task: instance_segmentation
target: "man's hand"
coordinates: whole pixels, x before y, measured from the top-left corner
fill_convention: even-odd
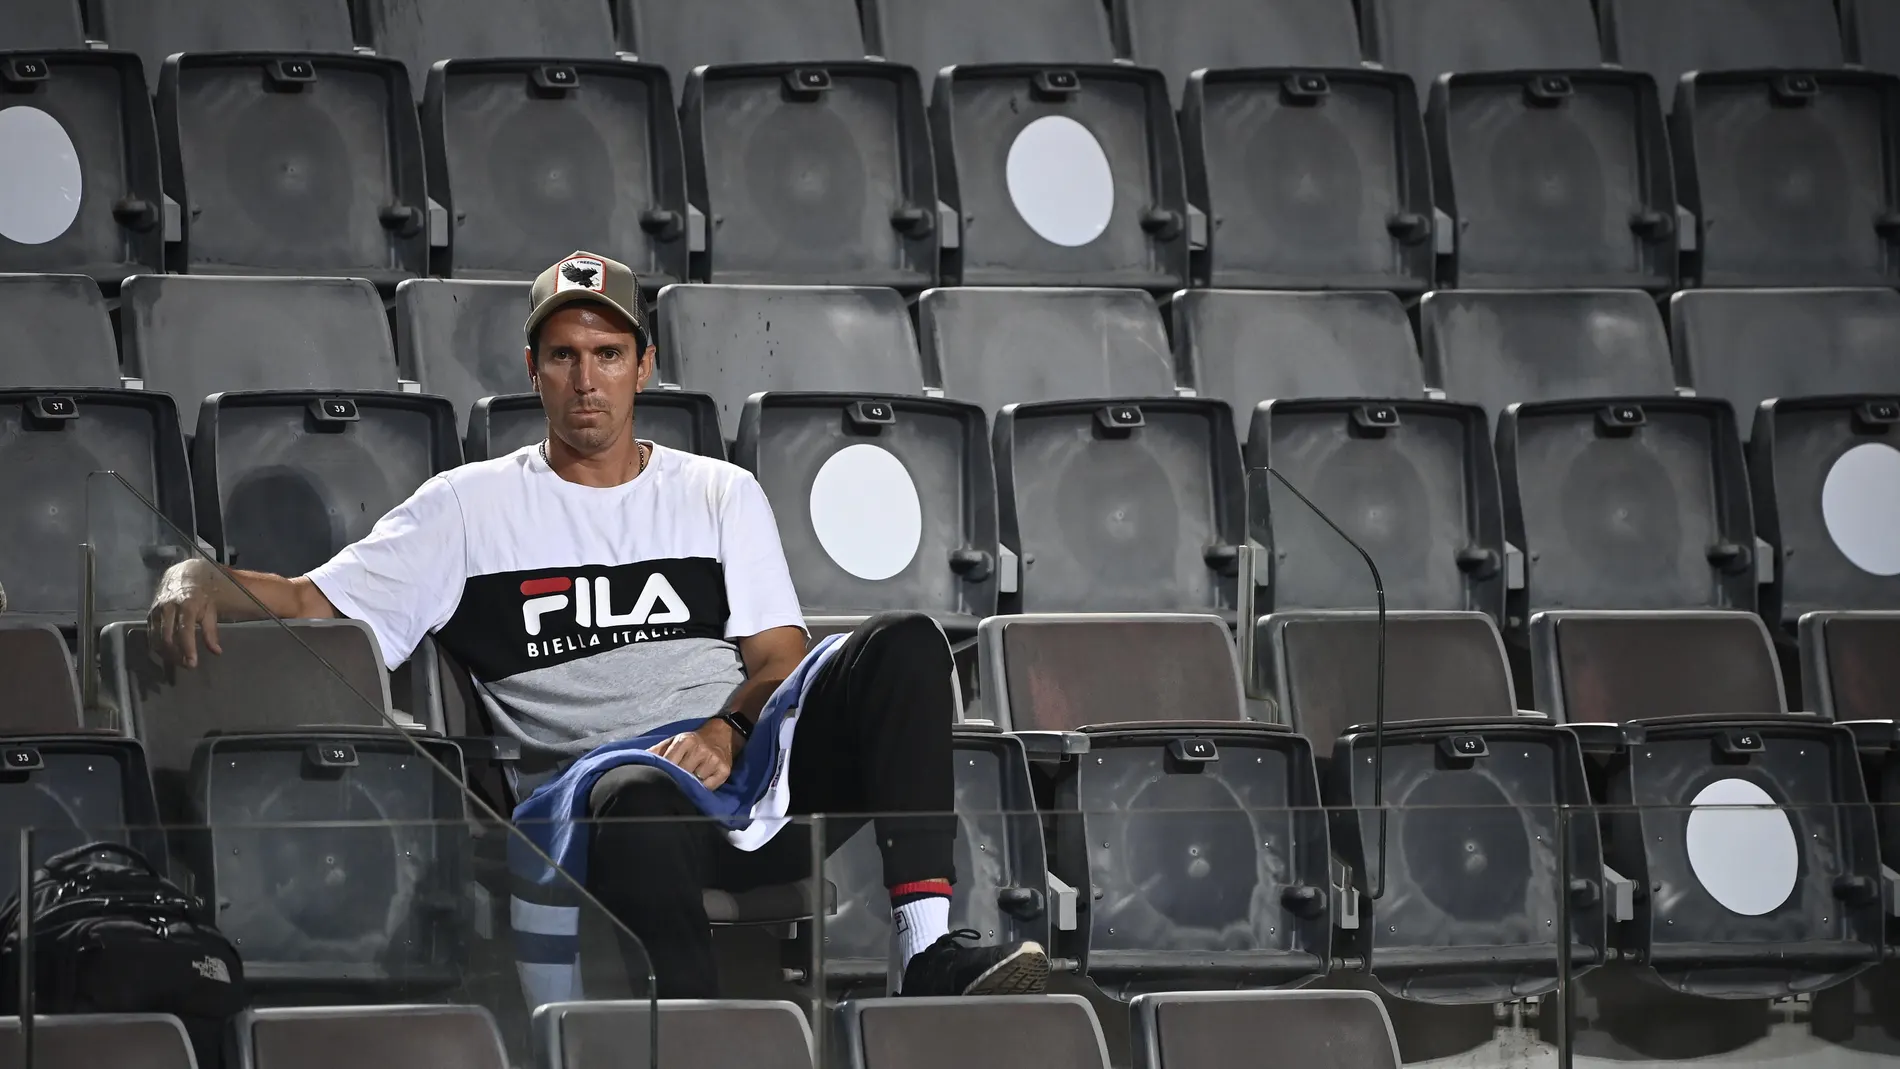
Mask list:
[[[709,790],[716,790],[729,778],[734,757],[743,744],[736,731],[723,720],[709,720],[694,731],[677,735],[652,748],[651,752],[674,763],[697,778]]]
[[[215,566],[205,560],[193,558],[173,566],[164,573],[148,616],[148,646],[151,653],[163,661],[190,667],[197,666],[197,631],[202,626],[205,645],[211,652],[222,654],[217,631],[218,608],[217,587],[223,580]]]

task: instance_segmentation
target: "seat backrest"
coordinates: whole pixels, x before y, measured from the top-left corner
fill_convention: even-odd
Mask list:
[[[1451,399],[1481,404],[1494,418],[1509,403],[1591,397],[1672,394],[1674,383],[1663,324],[1652,298],[1639,291],[1464,291],[1427,293],[1420,306],[1420,340],[1428,383],[1443,388]]]
[[[1115,55],[1106,13],[1098,0],[1041,0],[1029,5],[1006,0],[966,0],[949,6],[934,0],[867,0],[862,5],[867,46],[875,55],[916,68],[925,85],[931,85],[942,67],[961,64],[1028,63],[1059,64],[1109,62]]]
[[[81,727],[80,699],[71,658],[60,632],[52,624],[31,624],[0,619],[0,679],[6,679],[10,695],[0,714],[0,734],[54,734],[74,731]]]
[[[270,389],[396,390],[396,368],[383,304],[374,285],[362,279],[314,278],[220,278],[147,275],[128,280],[122,292],[121,326],[127,365],[152,389],[174,395],[184,427],[196,428],[199,403],[212,392]]]
[[[1566,723],[1624,723],[1632,720],[1695,715],[1768,714],[1786,712],[1781,674],[1769,636],[1759,617],[1743,612],[1672,612],[1654,613],[1564,612],[1541,614],[1531,622],[1531,656],[1537,708]]]
[[[403,378],[419,382],[425,392],[450,398],[464,422],[473,403],[480,398],[521,391],[526,384],[524,324],[531,308],[529,283],[414,279],[402,283],[396,290],[395,339],[398,364]]]
[[[1442,73],[1507,69],[1588,68],[1598,66],[1602,59],[1590,0],[1364,0],[1361,13],[1367,56],[1415,77],[1423,100],[1434,80]]]
[[[485,1007],[464,1005],[392,1005],[248,1010],[235,1021],[240,1063],[259,1069],[322,1069],[344,1063],[370,1069],[506,1069],[509,1064],[495,1022]]]
[[[1161,68],[1169,77],[1172,92],[1179,94],[1189,75],[1200,69],[1267,67],[1352,67],[1360,62],[1360,37],[1352,0],[1112,0],[1112,14],[1123,49],[1138,63]]]
[[[1872,70],[1900,75],[1900,7],[1884,0],[1838,0],[1843,38],[1849,62],[1856,62]]]
[[[1780,67],[1824,68],[1839,66],[1843,59],[1842,38],[1832,2],[1820,0],[1596,0],[1605,60],[1650,73],[1656,80],[1665,102],[1672,101],[1679,78],[1689,72]]]
[[[1272,399],[1357,397],[1398,399],[1424,396],[1423,370],[1403,305],[1394,294],[1382,292],[1291,292],[1191,290],[1176,294],[1169,306],[1177,365],[1201,395],[1226,400],[1234,407],[1238,421],[1259,402]]]
[[[714,395],[725,435],[734,437],[745,400],[752,393],[771,390],[846,392],[894,395],[921,395],[923,381],[915,334],[902,297],[894,290],[864,287],[806,287],[674,285],[660,291],[657,308],[661,379]]]
[[[1100,1025],[1089,1003],[1078,995],[1054,994],[1034,997],[894,998],[846,1002],[841,1008],[853,1069],[958,1069],[974,1064],[1005,1069],[1107,1069],[1108,1059]]]
[[[6,323],[7,339],[0,347],[0,388],[64,386],[114,387],[120,384],[116,343],[104,299],[92,279],[82,275],[0,275],[0,322]]]
[[[1690,290],[1677,294],[1670,302],[1671,333],[1678,380],[1701,395],[1726,399],[1734,406],[1741,432],[1748,436],[1757,406],[1771,398],[1871,392],[1900,395],[1900,294],[1888,289],[1834,289],[1830,290]]]
[[[415,95],[421,97],[431,65],[443,59],[508,57],[611,58],[617,49],[609,0],[354,0],[358,32],[381,54],[397,57],[407,65]]]
[[[114,48],[138,52],[154,88],[164,60],[173,53],[231,51],[350,52],[354,47],[349,0],[298,0],[295,4],[254,0],[90,0],[94,19],[93,34]]]
[[[104,1066],[135,1067],[139,1069],[199,1069],[190,1040],[179,1018],[162,1014],[82,1014],[40,1016],[35,1019],[33,1057],[29,1069],[97,1069]],[[18,1017],[0,1017],[0,1066],[28,1068]]]
[[[1140,995],[1131,1001],[1133,1061],[1139,1069],[1217,1069],[1248,1061],[1269,1048],[1278,1060],[1307,1069],[1398,1069],[1402,1064],[1392,1023],[1377,995],[1368,991],[1277,990],[1271,991],[1202,992]]]
[[[1799,639],[1804,697],[1803,708],[1837,721],[1880,720],[1892,717],[1892,697],[1900,688],[1900,659],[1891,655],[1900,639],[1900,612],[1817,612],[1801,618]]]
[[[622,38],[644,61],[664,65],[673,76],[676,98],[692,69],[704,65],[862,59],[866,53],[855,0],[617,0]]]
[[[12,0],[0,8],[0,50],[41,50],[83,48],[86,36],[78,0]]]
[[[1023,615],[996,616],[981,622],[979,633],[980,670],[989,711],[1006,731],[1065,731],[1093,725],[1179,720],[1205,721],[1244,720],[1241,684],[1229,631],[1219,617],[1178,614]]]
[[[779,1001],[701,1000],[671,1000],[661,1003],[660,1064],[749,1066],[758,1069],[813,1069],[812,1035],[804,1014],[794,1003]],[[603,1069],[620,1063],[632,1052],[646,1052],[651,1008],[646,1001],[596,1001],[548,1004],[534,1011],[535,1044],[544,1069]]]
[[[927,362],[948,396],[975,402],[992,412],[1009,403],[1069,399],[1174,395],[1175,371],[1162,321],[1151,296],[1138,290],[993,288],[941,288],[925,292],[918,304],[919,335]]]

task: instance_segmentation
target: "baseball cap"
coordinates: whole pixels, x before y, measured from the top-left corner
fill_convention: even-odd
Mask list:
[[[643,350],[650,342],[650,335],[642,315],[637,275],[624,264],[592,252],[575,251],[540,274],[531,288],[532,311],[525,325],[525,333],[531,337],[537,326],[556,310],[570,304],[583,301],[605,304],[619,312],[632,324],[639,344]]]

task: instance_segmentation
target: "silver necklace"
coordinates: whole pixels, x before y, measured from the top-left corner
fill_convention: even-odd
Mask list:
[[[639,466],[633,478],[637,478],[644,473],[651,453],[643,443],[638,443],[640,460]],[[544,463],[552,469],[552,466],[548,451],[548,441],[544,438],[539,445],[539,451]]]

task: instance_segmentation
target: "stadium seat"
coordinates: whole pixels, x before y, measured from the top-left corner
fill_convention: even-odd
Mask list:
[[[1211,986],[1297,984],[1328,969],[1332,936],[1327,841],[1312,746],[1289,728],[1247,721],[1232,641],[1219,617],[1186,615],[995,616],[981,624],[978,646],[981,687],[990,716],[1021,738],[1053,789],[1045,803],[1054,831],[1053,870],[1063,882],[1082,889],[1075,932],[1058,932],[1055,953],[1079,960],[1087,977],[1111,993],[1199,983]]]
[[[753,395],[745,404],[736,437],[735,462],[755,474],[771,502],[799,598],[807,617],[857,616],[902,609],[930,612],[945,627],[968,637],[979,619],[995,613],[999,570],[993,472],[985,411],[975,405],[935,398],[771,392]]]
[[[354,0],[356,31],[380,54],[399,58],[406,65],[414,93],[420,99],[434,64],[445,59],[526,58],[611,59],[617,54],[609,0]]]
[[[1206,250],[1194,250],[1194,275],[1198,284],[1242,288],[1357,288],[1420,292],[1432,284],[1435,246],[1430,170],[1414,83],[1402,74],[1364,69],[1279,69],[1207,71],[1188,80],[1181,120],[1189,200],[1209,217]]]
[[[1764,591],[1762,612],[1781,640],[1793,639],[1797,625],[1807,614],[1823,610],[1900,610],[1900,388],[1889,393],[1773,400],[1758,410],[1748,454],[1758,533],[1774,553],[1775,579]]]
[[[1107,1069],[1109,1062],[1101,1026],[1089,1002],[1077,994],[1057,994],[1032,997],[905,998],[853,1000],[837,1008],[851,1069],[961,1069],[973,1065],[1007,1069]]]
[[[165,218],[160,159],[151,101],[137,57],[129,53],[81,51],[0,54],[0,166],[0,272],[82,272],[109,287],[140,271],[162,269],[165,246]]]
[[[183,52],[259,52],[348,53],[354,49],[349,0],[299,0],[295,3],[260,2],[256,0],[86,0],[92,13],[92,35],[114,48],[139,53],[154,92],[162,66],[169,56]]]
[[[1249,412],[1261,401],[1280,398],[1423,398],[1423,370],[1403,304],[1393,294],[1378,292],[1286,292],[1187,290],[1174,294],[1168,307],[1176,364],[1201,395],[1228,401],[1237,412]]]
[[[1103,6],[1096,0],[1041,0],[1030,5],[1007,0],[968,0],[947,6],[934,0],[870,0],[861,3],[866,45],[871,54],[915,68],[928,86],[944,68],[953,65],[1038,63],[1060,66],[1111,62],[1115,53]]]
[[[1531,667],[1537,706],[1582,733],[1600,765],[1607,862],[1641,888],[1665,888],[1667,893],[1634,895],[1634,919],[1623,926],[1623,956],[1645,963],[1663,984],[1679,992],[1728,998],[1765,998],[1828,986],[1878,960],[1883,939],[1877,826],[1860,775],[1853,732],[1809,714],[1786,715],[1780,675],[1767,630],[1752,613],[1542,613],[1531,622]]]
[[[1177,97],[1191,74],[1200,69],[1355,67],[1362,60],[1359,33],[1352,0],[1112,0],[1111,9],[1115,32],[1123,52],[1139,64],[1164,70]]]
[[[1233,612],[1241,542],[1246,536],[1245,485],[1229,407],[1223,402],[1197,398],[1123,398],[1005,405],[994,418],[994,441],[1002,544],[1023,563],[1019,594],[1004,598],[1003,611]]]
[[[1673,118],[1676,175],[1683,203],[1701,226],[1692,268],[1703,286],[1891,286],[1900,281],[1895,252],[1900,245],[1900,165],[1894,164],[1894,125],[1900,122],[1900,77],[1865,72],[1804,70],[1700,73],[1679,86]]]
[[[1900,612],[1848,612],[1818,611],[1802,615],[1799,626],[1800,673],[1804,694],[1803,707],[1836,722],[1893,721],[1892,696],[1900,682],[1900,659],[1891,655],[1900,639]],[[1900,778],[1889,782],[1884,789],[1870,778],[1869,784],[1883,804],[1900,803]],[[1881,814],[1883,825],[1893,821],[1890,812]]]
[[[248,981],[261,988],[300,984],[383,991],[422,991],[458,981],[464,948],[459,911],[441,907],[462,895],[468,845],[458,748],[428,735],[408,738],[391,726],[383,656],[371,631],[358,621],[266,621],[221,625],[222,655],[202,654],[195,669],[161,665],[151,650],[145,623],[112,623],[101,633],[102,688],[150,756],[160,815],[171,830],[172,852],[195,894],[219,903],[218,927],[241,946]]]
[[[1510,617],[1522,623],[1540,611],[1568,609],[1756,609],[1758,561],[1745,462],[1732,411],[1725,401],[1664,396],[1515,404],[1506,409],[1496,434],[1507,537],[1525,556],[1525,587],[1511,592]]]
[[[940,288],[924,293],[917,304],[918,328],[926,365],[948,396],[979,403],[992,413],[1007,403],[1067,399],[1175,395],[1176,377],[1163,324],[1151,296],[1136,290],[993,288]]]
[[[438,258],[438,273],[455,278],[530,280],[573,249],[607,247],[650,287],[687,279],[689,243],[685,174],[674,98],[664,71],[652,65],[606,60],[478,59],[441,62],[430,74],[421,114],[431,194],[448,214],[448,247]]]
[[[84,48],[86,36],[78,0],[13,0],[0,10],[0,50],[51,50]]]
[[[1677,275],[1677,196],[1669,162],[1669,139],[1656,87],[1645,73],[1592,70],[1459,74],[1443,77],[1433,86],[1428,116],[1438,206],[1452,222],[1456,246],[1450,284],[1469,287],[1636,288],[1664,291],[1674,288]]]
[[[663,446],[722,460],[726,458],[726,446],[720,430],[716,401],[706,394],[667,388],[649,388],[636,399],[636,435]],[[522,393],[480,398],[471,409],[464,453],[467,462],[491,459],[544,440],[547,432],[545,410],[538,394]]]
[[[0,1065],[25,1069],[98,1069],[104,1065],[132,1069],[200,1069],[187,1034],[178,1017],[156,1014],[77,1014],[36,1016],[33,1028],[33,1059],[28,1066],[18,1017],[0,1017]]]
[[[1430,1003],[1487,1003],[1547,993],[1559,985],[1558,925],[1568,916],[1572,968],[1583,970],[1606,961],[1605,873],[1593,819],[1565,820],[1562,808],[1590,804],[1582,751],[1574,734],[1543,719],[1518,716],[1504,647],[1490,618],[1474,613],[1393,613],[1382,636],[1377,613],[1349,613],[1277,613],[1261,620],[1256,655],[1263,686],[1281,712],[1320,751],[1324,804],[1333,807],[1333,851],[1352,871],[1351,892],[1359,895],[1360,927],[1347,931],[1348,953],[1363,955],[1379,984],[1394,996]],[[1382,824],[1376,783],[1382,771],[1390,824]],[[1377,730],[1379,681],[1385,696],[1383,741]],[[1569,870],[1567,887],[1545,874]]]
[[[402,379],[419,383],[424,392],[449,398],[464,420],[480,398],[516,392],[528,384],[523,327],[532,308],[528,283],[411,279],[397,286],[393,320],[397,362]]]
[[[1839,0],[1839,11],[1848,61],[1857,63],[1869,69],[1891,74],[1900,74],[1900,9],[1885,0]]]
[[[170,397],[142,391],[62,388],[57,390],[0,390],[0,512],[0,583],[6,587],[10,613],[28,614],[47,622],[70,626],[80,615],[80,545],[93,546],[92,610],[100,617],[146,614],[160,569],[178,559],[193,530],[190,478],[176,407]],[[122,485],[112,476],[92,477],[95,472],[115,472]],[[154,514],[134,492],[158,508]]]
[[[936,183],[927,110],[915,73],[894,64],[861,61],[818,64],[779,63],[710,67],[688,76],[681,111],[690,198],[708,219],[705,278],[716,283],[778,283],[888,286],[919,291],[936,281],[940,241]]]
[[[324,1069],[342,1063],[361,1069],[506,1069],[510,1065],[495,1021],[486,1007],[465,1005],[373,1005],[367,1006],[291,1007],[246,1010],[235,1022],[236,1047],[241,1064],[255,1069]]]
[[[1253,410],[1246,451],[1250,537],[1266,549],[1267,588],[1255,595],[1263,612],[1290,609],[1370,609],[1377,605],[1371,578],[1358,552],[1268,470],[1270,465],[1366,550],[1379,566],[1388,606],[1394,609],[1477,610],[1503,621],[1507,581],[1505,523],[1486,412],[1474,405],[1417,399],[1373,400],[1338,398],[1264,401]]]
[[[171,255],[172,270],[198,274],[327,274],[366,277],[391,288],[402,278],[427,273],[430,238],[424,157],[416,113],[404,89],[404,70],[396,61],[372,56],[231,52],[185,54],[166,60],[158,83],[158,126],[168,193],[182,204],[180,241]]]
[[[50,624],[0,620],[0,678],[7,679],[11,691],[6,709],[0,712],[0,732],[7,734],[72,732],[82,727],[82,713],[72,658],[58,629]]]
[[[1257,1058],[1268,1050],[1282,1064],[1313,1069],[1399,1069],[1402,1064],[1391,1021],[1376,994],[1355,990],[1200,992],[1139,995],[1131,1001],[1133,1064],[1140,1069],[1220,1069]]]
[[[660,1065],[692,1065],[712,1069],[728,1066],[748,1066],[754,1069],[813,1069],[813,1036],[803,1010],[791,1001],[669,1000],[661,1004]],[[643,1060],[649,1044],[650,1003],[644,1000],[553,1003],[536,1008],[533,1017],[534,1043],[540,1069],[611,1069],[632,1059]]]
[[[445,398],[418,394],[288,391],[214,393],[202,404],[191,456],[200,533],[229,565],[295,577],[329,561],[337,552],[368,535],[375,523],[435,474],[461,464],[460,437],[453,405]]]
[[[1451,72],[1516,71],[1592,68],[1603,61],[1589,0],[1363,0],[1360,11],[1366,57],[1415,77],[1422,101],[1440,75]]]
[[[1759,406],[1765,400],[1819,395],[1900,393],[1900,295],[1889,289],[1849,289],[1845,290],[1793,290],[1685,291],[1670,299],[1670,328],[1678,381],[1700,395],[1727,399],[1734,406],[1742,433],[1749,434]]]
[[[887,396],[915,396],[924,393],[916,336],[901,296],[893,290],[873,288],[677,285],[662,289],[657,304],[657,332],[667,343],[659,348],[659,379],[712,394],[718,403],[721,425],[728,439],[735,435],[747,396],[770,390],[854,392]]]
[[[1123,65],[1063,66],[961,66],[939,75],[932,102],[931,121],[940,196],[961,220],[959,244],[944,256],[945,284],[1110,286],[1170,291],[1186,284],[1191,236],[1180,141],[1165,76],[1156,71]],[[1022,12],[1052,10],[1054,5],[1009,5]],[[931,3],[960,20],[968,3],[945,8]]]
[[[696,67],[710,65],[859,60],[867,55],[855,0],[691,0],[616,0],[621,34],[626,46],[646,61],[659,64],[672,73],[675,95],[683,94],[686,76]]]
[[[1686,73],[1759,68],[1823,68],[1839,66],[1843,61],[1842,40],[1833,5],[1826,0],[1627,0],[1596,0],[1604,58],[1628,69],[1648,72],[1655,78],[1667,105],[1681,77]]]
[[[387,320],[375,287],[361,279],[317,278],[197,278],[150,275],[130,279],[124,288],[120,321],[127,374],[144,380],[149,389],[173,394],[184,427],[196,429],[201,401],[212,392],[274,389],[353,390],[396,390],[398,385]]]
[[[1675,387],[1664,326],[1651,296],[1637,291],[1463,291],[1427,293],[1419,307],[1420,339],[1427,384],[1443,389],[1451,399],[1481,404],[1496,420],[1503,407],[1514,402],[1616,396],[1669,395]]]
[[[121,386],[116,342],[106,304],[93,280],[82,275],[0,275],[0,322],[4,322],[8,340],[0,351],[0,389],[71,386],[105,388]]]

